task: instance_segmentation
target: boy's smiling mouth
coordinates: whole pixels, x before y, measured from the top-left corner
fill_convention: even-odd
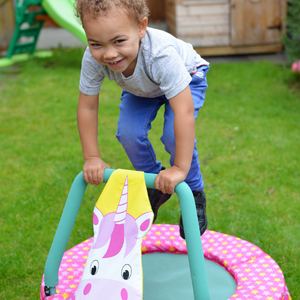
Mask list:
[[[111,62],[105,62],[109,65],[116,65],[120,63],[124,60],[124,58],[122,59],[117,61]]]

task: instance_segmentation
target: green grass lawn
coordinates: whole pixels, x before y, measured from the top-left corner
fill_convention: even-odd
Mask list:
[[[237,236],[257,245],[274,259],[282,269],[289,289],[294,300],[300,299],[300,217],[299,166],[300,142],[300,79],[291,73],[288,68],[267,62],[213,63],[208,74],[209,87],[207,91],[206,102],[200,113],[196,124],[198,145],[202,170],[205,181],[208,206],[209,229]],[[76,121],[78,87],[82,50],[57,50],[52,58],[31,60],[25,63],[0,70],[0,170],[0,299],[39,299],[39,288],[47,255],[72,181],[82,168],[83,161]],[[118,115],[118,107],[121,90],[113,82],[105,81],[102,88],[99,117],[99,143],[103,159],[113,168],[132,169],[132,165],[115,137]],[[103,186],[89,186],[70,239],[68,248],[92,236],[92,210]],[[173,196],[161,209],[157,222],[177,224],[179,219],[179,205],[177,196]],[[162,112],[160,112],[150,133],[150,138],[163,165],[168,166],[168,158],[159,139],[162,132]]]

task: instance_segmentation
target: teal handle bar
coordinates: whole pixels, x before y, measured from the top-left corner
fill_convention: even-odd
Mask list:
[[[190,268],[192,282],[195,300],[210,300],[210,297],[206,272],[203,249],[201,239],[193,194],[188,185],[184,182],[180,182],[175,188],[180,204],[183,223],[185,230],[186,243]],[[56,287],[59,283],[58,278],[59,267],[75,222],[79,210],[87,185],[81,172],[77,176],[73,182],[55,235],[45,264],[44,275],[45,286],[49,287],[50,295],[56,294]],[[154,181],[156,174],[144,173],[146,186],[150,188],[155,188]],[[104,183],[106,183],[111,175],[116,170],[112,169],[105,169],[104,174]]]

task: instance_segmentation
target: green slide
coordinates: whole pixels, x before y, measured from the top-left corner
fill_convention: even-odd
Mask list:
[[[74,4],[74,0],[43,0],[41,4],[47,13],[58,25],[72,33],[74,35],[85,44],[87,44],[86,36],[82,27],[79,20],[75,16],[73,4]]]
[[[87,42],[85,34],[79,20],[75,17],[74,8],[74,0],[16,0],[15,14],[16,26],[5,58],[0,59],[0,67],[6,67],[15,63],[21,62],[33,57],[45,57],[53,55],[50,51],[35,51],[38,38],[45,19],[45,15],[49,15],[58,25],[67,30],[74,35],[85,44],[87,45]],[[27,8],[33,5],[41,8],[37,11],[31,11]],[[25,41],[24,41],[20,38],[25,38]]]

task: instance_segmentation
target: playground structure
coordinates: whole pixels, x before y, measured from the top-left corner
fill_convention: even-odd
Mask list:
[[[159,300],[169,299],[224,300],[228,299],[233,300],[259,299],[272,300],[291,300],[281,269],[271,257],[258,247],[239,238],[224,234],[207,230],[201,239],[198,226],[193,197],[188,186],[183,182],[176,186],[175,191],[178,195],[185,229],[186,241],[178,235],[178,225],[153,225],[147,235],[143,238],[142,245],[144,272],[144,300],[154,299]],[[75,246],[64,253],[75,220],[87,185],[81,173],[74,180],[46,262],[45,271],[41,287],[41,300],[57,300],[94,299],[89,297],[77,298],[76,292],[83,272],[83,267],[87,262],[89,252],[95,243],[91,238]],[[147,187],[154,187],[155,174],[144,174]],[[104,177],[105,183],[115,170],[105,170]],[[124,300],[137,299],[122,295],[120,299]]]
[[[30,57],[35,56],[42,57],[51,56],[51,52],[47,51],[40,51],[36,52],[36,46],[39,35],[44,23],[47,18],[51,17],[60,27],[64,28],[70,32],[85,44],[87,44],[85,33],[81,25],[74,15],[73,0],[16,0],[15,15],[16,26],[5,58],[0,59],[0,67],[5,67],[15,63],[26,60]]]

